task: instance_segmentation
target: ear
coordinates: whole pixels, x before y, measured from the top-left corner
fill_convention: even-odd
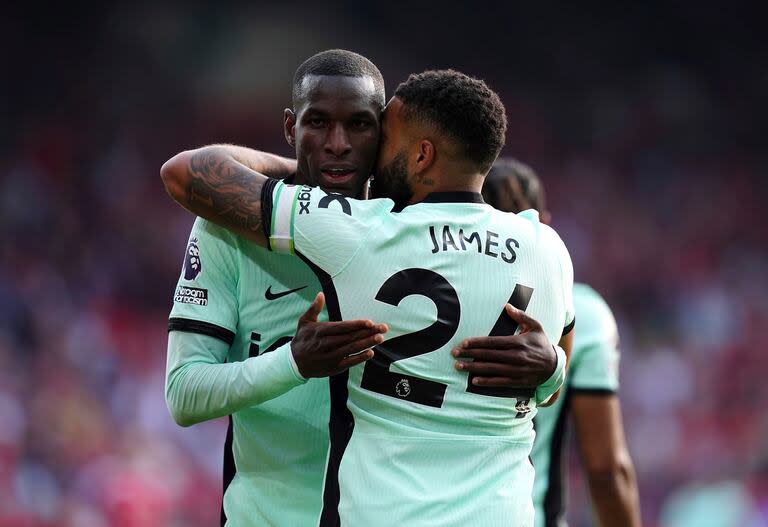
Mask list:
[[[425,172],[435,163],[436,151],[434,144],[430,141],[426,139],[419,140],[416,159],[415,172],[417,174]]]
[[[296,116],[292,109],[286,108],[284,111],[284,133],[286,140],[290,146],[295,147],[296,145],[295,131],[296,123]]]

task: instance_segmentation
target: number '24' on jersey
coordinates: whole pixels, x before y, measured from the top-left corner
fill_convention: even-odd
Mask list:
[[[536,412],[532,391],[517,389],[484,390],[473,386],[466,373],[456,371],[450,350],[466,337],[510,333],[517,329],[502,311],[508,301],[539,320],[553,343],[574,320],[571,261],[564,244],[552,229],[538,222],[536,211],[515,215],[494,210],[473,193],[440,193],[394,214],[392,200],[354,200],[312,188],[277,183],[265,186],[264,205],[272,211],[268,225],[272,250],[297,254],[313,268],[323,284],[331,319],[368,318],[391,326],[385,342],[376,347],[374,359],[349,370],[348,382],[332,391],[332,412],[338,420],[348,411],[349,427],[332,427],[331,454],[327,479],[324,520],[338,510],[343,524],[387,525],[416,522],[420,525],[527,525],[532,519],[531,490],[534,474],[528,459],[534,435],[531,421]],[[338,460],[339,497],[334,495],[335,470]]]

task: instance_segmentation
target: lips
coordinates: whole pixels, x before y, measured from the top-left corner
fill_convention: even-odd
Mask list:
[[[323,177],[328,183],[337,184],[341,184],[346,183],[353,179],[357,171],[356,167],[348,165],[325,165],[320,167],[320,172]]]

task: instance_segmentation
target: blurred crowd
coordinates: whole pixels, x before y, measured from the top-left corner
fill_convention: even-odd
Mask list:
[[[231,74],[251,67],[252,54],[213,70],[216,78],[193,83],[196,73],[190,53],[219,58],[208,46],[189,47],[204,24],[200,17],[175,18],[162,9],[141,26],[138,11],[108,10],[96,17],[100,37],[93,43],[50,22],[36,44],[12,60],[30,75],[31,85],[8,88],[17,103],[0,133],[0,454],[0,526],[204,526],[218,522],[225,422],[217,421],[183,429],[172,423],[163,398],[167,317],[192,218],[167,198],[157,175],[161,163],[180,149],[225,140],[289,154],[281,138],[281,109],[288,104],[290,74],[303,57],[334,43],[332,39],[309,41],[291,49],[274,82]],[[645,524],[650,527],[755,527],[768,524],[768,384],[763,381],[768,364],[768,230],[761,218],[768,194],[764,183],[765,150],[759,149],[756,101],[766,90],[767,76],[751,84],[731,74],[667,64],[565,84],[543,80],[523,84],[495,68],[486,76],[507,104],[510,127],[505,152],[535,167],[546,185],[553,222],[571,251],[578,281],[589,283],[607,299],[618,320],[621,337],[621,398],[628,441],[638,475]],[[360,50],[380,65],[391,90],[413,64],[378,42]],[[570,519],[573,527],[591,525],[591,512],[577,470],[571,470]],[[250,39],[248,33],[216,39],[219,48],[237,50],[269,40],[261,31]],[[55,46],[88,65],[60,64]],[[278,39],[282,17],[270,12],[271,38]],[[60,90],[39,86],[43,75],[51,76]],[[456,67],[471,63],[456,50]],[[51,49],[54,57],[40,58],[41,49]],[[136,27],[137,50],[128,38]],[[450,66],[450,50],[439,60]],[[250,93],[232,87],[246,83]]]

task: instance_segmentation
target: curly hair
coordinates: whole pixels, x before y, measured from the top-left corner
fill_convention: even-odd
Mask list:
[[[431,70],[412,75],[397,87],[394,95],[403,102],[402,113],[404,120],[417,119],[434,127],[438,132],[454,141],[462,150],[464,157],[473,162],[484,172],[488,170],[498,155],[505,142],[506,126],[506,114],[504,106],[497,94],[482,81],[457,71],[449,70]]]
[[[493,207],[503,211],[517,213],[524,210],[533,208],[542,213],[546,213],[545,196],[543,185],[534,170],[529,166],[513,158],[500,158],[494,164],[485,180],[482,192],[485,201]]]
[[[377,67],[366,57],[351,51],[339,49],[332,49],[320,52],[305,60],[297,69],[294,75],[292,93],[293,107],[297,107],[299,102],[303,99],[302,86],[305,78],[313,75],[324,76],[369,77],[373,80],[375,89],[375,101],[382,109],[385,104],[385,86],[383,76]]]

